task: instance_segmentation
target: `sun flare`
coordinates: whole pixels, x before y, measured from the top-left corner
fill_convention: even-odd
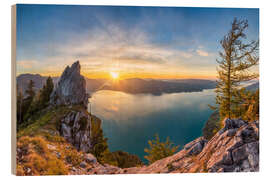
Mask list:
[[[119,73],[115,72],[110,72],[110,74],[113,80],[114,79],[118,79],[119,77]]]

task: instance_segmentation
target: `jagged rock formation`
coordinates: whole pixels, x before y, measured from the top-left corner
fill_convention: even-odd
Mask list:
[[[86,107],[87,107],[88,101],[88,95],[86,92],[86,83],[84,78],[80,73],[80,69],[81,67],[79,61],[78,61],[73,64],[72,65],[71,67],[67,66],[61,76],[53,93],[52,93],[50,102],[54,105],[67,105],[82,104]]]
[[[91,123],[90,118],[86,112],[80,111],[72,111],[66,115],[61,121],[60,130],[60,135],[64,137],[67,141],[75,146],[77,150],[81,150],[85,152],[89,152],[92,148],[91,143]]]
[[[61,76],[57,86],[51,96],[50,100],[51,104],[56,105],[62,105],[71,106],[78,105],[83,108],[76,109],[70,112],[61,119],[60,124],[60,133],[67,141],[75,146],[77,150],[81,150],[88,153],[91,149],[91,120],[89,115],[86,110],[88,102],[88,95],[85,88],[86,84],[84,77],[80,73],[80,64],[78,60],[77,62],[73,63],[71,67],[67,66]]]
[[[184,149],[172,156],[159,160],[148,166],[123,169],[120,169],[118,173],[181,173],[204,172],[250,172],[259,171],[259,125],[257,121],[248,123],[240,119],[225,119],[225,127],[219,131],[216,135],[207,142],[204,138],[201,137],[187,144]]]
[[[188,153],[188,155],[195,155],[199,154],[207,143],[207,139],[206,141],[203,137],[200,137],[196,139],[189,143],[184,146],[184,148]]]

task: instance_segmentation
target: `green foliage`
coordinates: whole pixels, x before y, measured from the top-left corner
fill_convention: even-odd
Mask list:
[[[209,118],[205,124],[203,128],[203,135],[205,139],[209,140],[222,128],[220,119],[219,114],[218,110],[217,112],[216,110]]]
[[[108,149],[107,138],[104,137],[103,132],[101,125],[101,120],[96,117],[92,115],[91,116],[91,138],[92,142],[91,143],[93,148],[91,152],[97,159],[97,160],[101,162],[104,155],[105,154],[110,151]]]
[[[26,115],[24,116],[25,120],[26,120],[32,116],[32,115],[41,110],[47,107],[49,103],[50,98],[50,94],[52,93],[54,87],[53,82],[51,77],[48,77],[46,81],[46,83],[43,87],[35,96],[32,100],[32,101]]]
[[[57,124],[61,118],[65,116],[70,110],[69,108],[63,106],[62,108],[61,106],[54,109],[49,109],[45,111],[40,111],[34,114],[28,122],[23,123],[20,127],[18,131],[17,136],[18,137],[29,135],[34,135],[38,133],[38,131],[41,131],[44,126],[50,127],[52,129],[57,130]]]
[[[49,76],[46,81],[46,85],[44,86],[43,87],[41,91],[40,99],[41,103],[42,106],[45,107],[48,105],[50,98],[50,96],[54,88],[54,86],[52,78]]]
[[[224,120],[224,117],[236,117],[238,113],[237,110],[238,110],[239,102],[235,96],[235,92],[238,91],[241,82],[248,81],[258,77],[258,74],[249,72],[249,69],[254,66],[258,64],[259,60],[258,53],[258,41],[253,41],[249,43],[245,42],[246,35],[244,32],[248,27],[248,22],[245,20],[241,20],[233,19],[231,30],[224,37],[220,42],[223,49],[223,51],[219,52],[220,58],[217,62],[218,62],[219,66],[217,70],[218,72],[218,78],[216,90],[216,104],[220,107],[218,107],[220,114],[220,118]]]
[[[18,89],[18,85],[17,88],[17,131],[21,124],[25,123],[26,119],[25,116],[27,113],[33,100],[35,96],[34,87],[34,82],[31,80],[30,79],[26,92],[26,97],[24,97],[22,91]]]
[[[254,92],[245,90],[245,88],[242,88],[242,89],[236,92],[235,95],[239,103],[239,105],[236,110],[235,115],[241,117],[245,120],[250,121],[258,120],[259,118],[259,88],[258,90]],[[237,113],[239,114],[236,114]]]
[[[25,93],[29,96],[28,97],[33,99],[35,95],[34,86],[34,81],[32,80],[30,80],[28,86],[28,87],[25,92],[27,92]]]
[[[19,90],[17,86],[17,104],[16,102],[17,108],[16,106],[17,112],[16,111],[17,115],[16,113],[17,120],[17,131],[19,126],[23,121],[23,96],[22,91]]]
[[[85,130],[86,128],[88,119],[85,117],[81,117],[79,121],[80,126],[80,130]]]
[[[149,161],[150,164],[158,160],[172,155],[176,152],[179,147],[180,146],[174,146],[172,142],[171,143],[168,136],[165,142],[160,142],[160,139],[157,133],[155,136],[156,139],[149,141],[148,140],[149,147],[150,145],[149,149],[147,148],[144,149],[145,152],[149,154],[148,155],[143,157]]]
[[[102,163],[110,164],[116,166],[121,167],[119,168],[124,168],[135,167],[142,166],[143,164],[139,157],[135,155],[133,155],[123,151],[119,151],[111,152],[107,151],[102,158]]]

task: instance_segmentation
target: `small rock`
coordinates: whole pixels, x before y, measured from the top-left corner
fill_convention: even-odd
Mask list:
[[[71,170],[75,172],[77,169],[74,167],[72,167]]]
[[[204,137],[199,137],[201,138],[198,138],[185,146],[185,148],[184,146],[185,150],[188,150],[188,154],[189,156],[192,155],[196,155],[200,153],[203,149],[207,142],[208,141],[203,138]]]
[[[61,157],[61,153],[59,152],[55,152],[58,159],[62,158]]]
[[[31,168],[27,168],[27,173],[29,174],[31,172]]]
[[[80,167],[82,168],[86,168],[87,165],[84,161],[80,163]]]
[[[89,164],[96,163],[97,161],[97,159],[95,158],[96,157],[89,153],[85,155],[85,161]]]
[[[237,130],[238,129],[229,129],[227,135],[227,136],[231,137],[235,135]]]
[[[48,149],[53,150],[57,149],[56,148],[55,146],[48,144],[47,145]]]

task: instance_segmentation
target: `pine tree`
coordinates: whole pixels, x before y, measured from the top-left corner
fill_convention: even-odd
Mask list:
[[[235,98],[235,94],[239,88],[240,83],[251,80],[258,77],[258,74],[250,72],[250,68],[258,64],[259,60],[258,53],[258,41],[246,42],[246,35],[244,32],[248,27],[248,20],[240,20],[240,21],[235,18],[232,24],[231,30],[224,37],[220,42],[223,50],[219,52],[220,58],[216,60],[219,65],[217,70],[218,72],[218,78],[216,90],[217,95],[216,98],[216,103],[219,107],[220,117],[222,119],[225,117],[231,118],[236,116],[239,104],[239,101]]]
[[[47,106],[48,103],[50,99],[50,96],[53,90],[54,86],[52,78],[49,76],[46,81],[46,84],[44,85],[42,90],[41,91],[40,99],[41,103],[42,108],[43,107]]]
[[[43,87],[35,96],[32,101],[27,113],[27,118],[28,118],[37,112],[48,106],[48,105],[50,98],[50,94],[52,93],[54,86],[53,82],[51,77],[48,77],[46,81],[46,83]]]
[[[29,110],[30,106],[33,101],[34,97],[35,97],[34,84],[33,80],[30,80],[27,88],[25,92],[26,94],[26,98],[23,99],[23,122],[25,122],[27,118],[25,117],[27,113]]]
[[[23,120],[23,96],[22,92],[18,87],[17,85],[17,105],[16,103],[17,107],[17,129],[22,122]]]
[[[24,92],[29,96],[27,97],[33,99],[35,95],[34,86],[34,81],[32,80],[30,80],[26,91]]]

